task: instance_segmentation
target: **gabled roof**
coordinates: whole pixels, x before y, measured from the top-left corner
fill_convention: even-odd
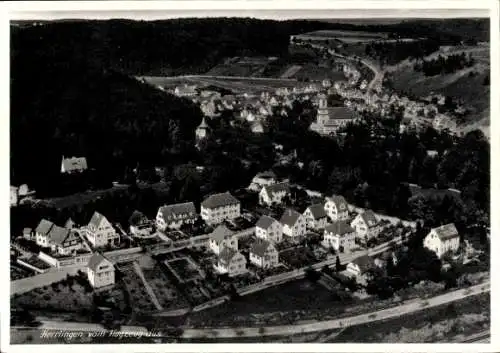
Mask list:
[[[368,227],[373,227],[377,225],[378,225],[378,221],[374,213],[370,210],[367,210],[360,215],[363,220]]]
[[[315,204],[313,205],[312,205],[307,208],[311,213],[314,219],[316,220],[327,217],[327,215],[325,211],[324,206],[323,204]]]
[[[134,210],[134,211],[130,217],[129,218],[129,224],[133,226],[135,226],[143,224],[148,221],[147,217],[141,212],[137,210]]]
[[[363,273],[367,271],[375,266],[375,264],[374,260],[370,257],[366,255],[364,255],[362,256],[357,258],[352,261],[352,263],[356,264],[360,269],[361,273]]]
[[[88,268],[95,272],[96,271],[98,267],[102,262],[107,260],[104,256],[97,252],[91,256],[87,265]]]
[[[31,234],[32,230],[32,228],[24,228],[23,230],[23,234]]]
[[[72,219],[73,218],[68,218],[68,219],[65,224],[64,227],[68,229],[72,229],[76,224]]]
[[[333,202],[338,210],[348,210],[348,204],[344,197],[339,195],[333,195],[333,196],[325,198],[327,202]]]
[[[256,225],[257,228],[267,229],[272,226],[272,225],[274,222],[278,222],[277,220],[271,217],[266,215],[262,215],[257,222]]]
[[[102,222],[102,221],[106,219],[103,215],[96,211],[95,211],[89,223],[89,225],[92,225],[96,227],[96,228],[99,227]]]
[[[66,228],[60,227],[56,225],[54,225],[50,230],[48,234],[50,240],[56,244],[62,244],[64,240],[68,237],[70,230]]]
[[[161,212],[165,221],[174,220],[174,219],[194,217],[196,214],[196,209],[193,202],[188,202],[182,203],[177,204],[167,205],[160,207],[159,212]]]
[[[254,254],[260,257],[264,257],[265,253],[272,244],[268,241],[261,239],[257,239],[252,245],[250,251],[250,253]]]
[[[276,174],[274,172],[270,171],[265,171],[257,174],[256,177],[260,178],[267,179],[273,178],[274,179],[276,178]]]
[[[222,225],[217,226],[214,230],[210,235],[210,239],[213,240],[217,240],[215,241],[220,242],[228,238],[233,236],[234,232],[229,229],[226,225],[222,224]]]
[[[294,226],[295,224],[299,219],[302,215],[298,212],[292,209],[287,209],[283,214],[280,220],[282,224],[290,226]]]
[[[198,129],[204,128],[208,128],[208,124],[206,122],[205,117],[203,117],[201,122],[199,126],[198,125]]]
[[[38,225],[35,231],[35,232],[40,234],[47,235],[52,227],[54,226],[54,223],[51,222],[45,219],[42,219]]]
[[[285,182],[281,182],[283,183],[277,183],[269,185],[264,186],[263,189],[270,195],[283,192],[288,193],[290,189],[289,184]]]
[[[354,232],[355,230],[345,221],[336,221],[331,224],[329,224],[326,228],[325,226],[325,231],[328,232],[338,235],[342,235]]]
[[[224,264],[229,264],[236,254],[239,252],[234,249],[225,246],[219,254],[218,260]]]
[[[459,237],[459,235],[454,223],[450,223],[450,224],[443,225],[439,227],[431,229],[435,231],[439,238],[439,239],[443,241],[458,237]]]
[[[241,202],[228,192],[224,192],[226,193],[213,194],[206,198],[201,204],[204,208],[208,208],[210,209],[227,206],[231,205],[238,204]]]

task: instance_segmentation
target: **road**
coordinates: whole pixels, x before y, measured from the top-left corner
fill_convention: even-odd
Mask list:
[[[71,266],[60,268],[50,268],[47,272],[30,277],[25,278],[13,281],[10,282],[10,295],[19,294],[24,293],[43,286],[65,279],[67,275],[76,275],[79,270],[85,271],[86,265],[78,265],[76,266]]]
[[[460,289],[427,299],[414,299],[396,307],[344,318],[297,325],[267,326],[269,327],[242,327],[220,328],[185,329],[182,337],[191,339],[194,338],[230,338],[245,337],[287,335],[313,332],[332,329],[341,328],[392,318],[426,309],[432,307],[443,305],[464,298],[489,292],[490,288],[489,281],[470,287],[470,291],[464,291],[464,289]]]

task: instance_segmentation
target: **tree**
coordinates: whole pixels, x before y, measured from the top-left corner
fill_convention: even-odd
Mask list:
[[[341,264],[339,256],[337,254],[336,259],[336,270],[337,272],[341,271]]]

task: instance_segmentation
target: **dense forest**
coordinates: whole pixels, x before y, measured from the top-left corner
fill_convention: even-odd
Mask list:
[[[425,40],[407,41],[399,41],[391,42],[377,41],[366,45],[365,54],[380,61],[384,65],[392,65],[409,58],[415,58],[417,59],[422,58],[438,50],[442,42],[438,40],[430,39],[423,39]]]
[[[424,60],[417,62],[414,66],[415,71],[423,72],[425,76],[433,76],[441,74],[449,74],[455,72],[464,68],[471,67],[475,64],[474,58],[470,55],[467,57],[465,53],[462,52],[461,54],[451,55],[444,57],[440,55],[435,59],[428,60]]]

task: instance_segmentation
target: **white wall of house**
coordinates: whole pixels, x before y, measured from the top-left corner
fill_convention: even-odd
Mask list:
[[[215,254],[219,255],[222,250],[224,247],[228,247],[234,249],[234,250],[238,250],[238,241],[237,237],[232,237],[228,238],[221,241],[217,241],[216,239],[210,239],[209,243],[209,247]]]
[[[329,218],[325,217],[319,219],[315,219],[309,209],[306,209],[305,213],[304,211],[304,216],[306,220],[306,227],[312,229],[320,229],[325,228],[328,223],[328,219]]]
[[[436,233],[435,230],[431,230],[424,240],[424,246],[430,250],[436,253],[437,257],[440,258],[448,251],[454,252],[458,250],[460,243],[460,238],[456,237],[449,239],[443,242]]]
[[[283,227],[283,234],[292,237],[304,236],[306,233],[306,222],[305,218],[301,215],[301,216],[293,226],[291,227],[288,225],[284,224]]]
[[[327,214],[329,218],[333,221],[343,220],[347,220],[349,217],[347,206],[345,210],[338,210],[336,205],[334,202],[330,201],[326,201],[324,207]]]
[[[355,229],[358,238],[366,241],[377,236],[380,232],[381,231],[381,227],[379,226],[375,226],[369,227],[362,218],[359,214],[351,223],[351,227]]]
[[[281,223],[277,222],[273,222],[273,224],[267,229],[256,227],[256,237],[262,239],[275,243],[278,243],[282,241],[283,237],[283,227]]]
[[[228,265],[218,260],[216,268],[217,272],[222,273],[226,273],[230,276],[236,276],[247,272],[246,265],[246,259],[241,253],[237,253],[231,260]]]
[[[339,251],[340,247],[343,246],[343,252],[346,253],[352,251],[355,247],[355,239],[356,235],[355,232],[348,233],[341,236],[340,235],[325,231],[323,240],[323,244],[328,247],[333,248],[337,251]]]
[[[266,188],[262,188],[259,194],[259,204],[272,205],[273,203],[277,204],[281,204],[283,200],[287,193],[285,190],[277,192],[271,193],[266,192]]]
[[[105,246],[109,243],[114,244],[118,244],[120,241],[120,236],[116,232],[111,224],[108,220],[104,219],[101,223],[98,228],[91,224],[88,225],[86,234],[87,240],[91,243],[93,247],[98,247]]]
[[[97,288],[104,287],[109,285],[113,285],[115,282],[115,272],[112,264],[108,261],[103,261],[98,267],[95,272],[89,268],[87,272],[89,281],[93,288]]]
[[[221,223],[225,220],[235,219],[241,215],[240,204],[236,204],[215,208],[212,209],[210,208],[201,207],[201,218],[208,224],[212,225]]]
[[[261,268],[272,268],[278,265],[279,264],[278,253],[273,247],[270,247],[266,252],[266,253],[263,258],[253,253],[250,253],[250,262],[257,266]],[[267,255],[267,260],[266,258]]]

